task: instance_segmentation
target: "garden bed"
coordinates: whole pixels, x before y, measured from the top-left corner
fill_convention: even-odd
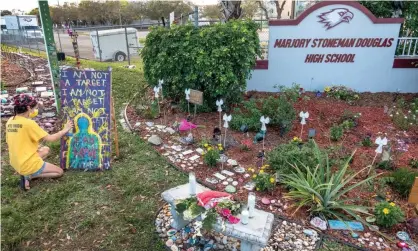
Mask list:
[[[350,174],[359,171],[373,162],[377,145],[373,143],[379,133],[387,138],[391,147],[391,158],[394,169],[405,167],[414,171],[409,165],[411,160],[418,155],[418,130],[416,126],[412,126],[405,130],[399,129],[392,120],[389,113],[394,113],[399,105],[400,98],[409,101],[418,96],[413,94],[368,93],[360,94],[357,100],[348,102],[325,96],[317,97],[316,93],[303,93],[310,99],[298,100],[293,105],[297,113],[301,111],[309,111],[309,116],[301,137],[303,143],[308,141],[308,128],[317,130],[314,139],[318,146],[332,153],[332,158],[340,159],[348,157],[352,152],[356,150],[349,168]],[[179,122],[187,117],[188,113],[175,108],[166,109],[166,115],[153,119],[146,119],[140,116],[135,102],[127,106],[127,116],[130,124],[143,139],[147,139],[152,135],[158,135],[162,140],[164,144],[155,148],[163,156],[170,157],[188,150],[203,148],[203,142],[210,142],[215,127],[219,127],[219,112],[199,113],[190,121],[200,127],[192,130],[195,143],[190,145],[183,144],[178,141],[178,137],[186,137],[189,132],[168,134],[164,127],[172,127],[175,121]],[[230,177],[224,174],[225,178],[231,178],[227,185],[237,181],[235,198],[241,201],[246,201],[249,190],[243,187],[251,180],[252,173],[247,169],[252,168],[257,174],[260,170],[260,159],[257,155],[263,148],[262,143],[252,144],[249,150],[243,150],[241,142],[247,139],[253,140],[256,132],[243,133],[229,128],[227,133],[237,144],[226,149],[225,154],[246,169],[244,174],[236,173],[233,167],[225,163],[223,169],[235,173]],[[272,191],[255,191],[258,199],[257,207],[292,219],[298,219],[309,226],[310,213],[303,207],[295,213],[294,203],[283,198],[284,194],[289,191],[279,183]],[[378,202],[376,195],[385,195],[386,199],[394,202],[401,207],[405,214],[406,219],[414,217],[413,205],[407,205],[407,199],[400,196],[388,186],[378,187],[377,182],[369,186],[359,186],[348,193],[348,198],[357,198],[360,204],[372,207]],[[210,167],[203,163],[202,157],[193,162],[186,159],[198,153],[194,151],[177,162],[171,161],[177,168],[186,172],[193,171],[201,183],[220,191],[224,191],[226,186],[222,180],[215,184],[209,184],[206,179],[221,171],[221,163],[214,167]],[[279,128],[267,125],[267,132],[264,143],[265,150],[267,154],[279,145],[284,144],[301,135],[301,126],[299,118],[294,118],[292,130],[281,137]],[[360,114],[355,127],[345,130],[341,139],[335,142],[330,139],[330,128],[341,123],[341,116],[346,111],[350,111],[354,114]],[[327,234],[335,236],[345,241],[371,249],[379,249],[367,243],[382,237],[375,233],[370,234],[370,239],[362,243],[341,231],[327,230]],[[387,229],[381,228],[382,232],[393,238],[397,231],[405,231],[405,224],[401,223]],[[243,99],[256,98],[264,98],[268,96],[278,96],[278,93],[267,93],[249,92]],[[372,141],[371,147],[362,146],[362,142],[368,135]],[[389,176],[392,170],[373,169],[378,174],[383,172],[382,176]],[[362,172],[352,183],[359,181],[367,177],[367,172]],[[180,144],[181,150],[177,152],[170,147]],[[261,198],[265,198],[272,202],[266,205],[261,202]],[[378,154],[374,163],[380,163],[382,155]],[[147,126],[145,122],[153,122],[153,126]],[[263,159],[263,164],[269,162]],[[366,227],[365,233],[370,233]],[[416,242],[418,237],[413,237]],[[233,118],[235,112],[231,112]]]

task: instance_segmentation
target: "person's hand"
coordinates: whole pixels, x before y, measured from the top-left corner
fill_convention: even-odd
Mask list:
[[[74,126],[72,121],[70,120],[69,119],[64,127],[63,131],[67,133],[69,131],[74,127],[72,126]]]

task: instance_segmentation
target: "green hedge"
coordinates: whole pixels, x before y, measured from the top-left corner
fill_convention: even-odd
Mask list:
[[[165,96],[177,101],[183,101],[185,97],[184,90],[188,88],[204,91],[204,103],[214,109],[216,108],[215,101],[218,97],[223,97],[226,104],[237,103],[246,88],[246,81],[250,76],[252,68],[255,64],[256,58],[260,53],[260,44],[257,32],[258,26],[254,21],[230,21],[226,23],[196,28],[191,25],[178,26],[173,25],[171,29],[160,27],[154,28],[147,36],[144,48],[141,53],[144,64],[144,74],[146,79],[151,86],[157,85],[159,79],[164,79],[163,91]]]

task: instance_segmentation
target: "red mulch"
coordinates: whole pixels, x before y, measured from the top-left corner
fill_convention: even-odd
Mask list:
[[[5,59],[4,58],[1,64],[1,77],[2,81],[6,87],[17,86],[18,86],[23,83],[30,77],[30,73],[19,65],[17,64],[12,63]]]
[[[368,147],[361,146],[361,141],[368,134],[372,135],[372,141],[376,138],[378,132],[385,133],[392,147],[392,153],[396,167],[405,167],[413,156],[418,157],[418,128],[414,127],[406,132],[397,129],[388,115],[384,113],[384,106],[393,106],[393,101],[396,94],[386,93],[360,93],[360,99],[353,104],[325,97],[316,98],[313,93],[306,93],[311,99],[305,102],[301,101],[295,104],[295,108],[298,114],[301,110],[309,111],[309,118],[303,132],[302,139],[306,141],[309,128],[316,128],[315,140],[321,147],[343,145],[343,155],[349,154],[356,150],[352,163],[349,167],[354,171],[358,171],[370,164],[375,156],[375,145]],[[346,109],[361,114],[357,127],[344,134],[343,139],[337,142],[329,141],[329,128],[340,121],[341,116]],[[199,114],[191,121],[196,124],[206,126],[194,131],[195,142],[199,142],[201,138],[211,139],[214,127],[219,126],[219,116],[218,112]],[[280,144],[288,142],[295,136],[300,136],[301,128],[299,119],[293,122],[293,129],[282,138],[279,134],[279,128],[268,126],[265,144],[266,153]],[[242,166],[246,168],[251,167],[256,168],[257,154],[262,148],[262,144],[255,144],[250,151],[243,151],[239,146],[227,150],[228,157],[236,160]],[[373,199],[376,191],[360,187],[348,193],[348,197],[359,199],[359,203],[370,206],[378,202]],[[396,203],[402,207],[408,219],[414,216],[413,207],[407,204],[406,200],[400,197],[388,187],[384,191]],[[309,219],[309,213],[303,208],[293,215],[295,209],[291,207],[292,202],[285,202],[289,207],[278,214],[305,222]],[[219,165],[215,168],[200,165],[193,170],[198,178],[203,181],[208,177],[212,177],[213,173],[221,170]],[[256,192],[258,198],[266,197],[284,202],[283,195],[287,190],[279,185],[273,192]],[[137,122],[152,121],[156,124],[162,124],[162,118],[151,120],[139,118],[133,107],[129,106],[127,110],[129,121],[132,126]],[[246,201],[248,191],[242,187],[250,178],[244,179],[242,175],[237,174],[234,180],[241,177],[235,197],[240,200]],[[410,140],[408,152],[400,152],[396,150],[397,144],[396,139]],[[175,120],[179,121],[187,116],[179,112],[166,115],[166,121],[171,121],[170,126]],[[247,137],[240,132],[229,130],[228,134],[239,142]],[[405,230],[404,224],[400,224],[396,227],[383,231],[393,237],[398,230]],[[328,233],[350,242],[354,242],[351,237],[344,237],[340,231],[328,231]],[[265,206],[259,200],[258,206],[265,210],[278,213],[276,206]],[[269,93],[251,92],[245,97],[262,97],[275,94]],[[418,96],[417,94],[398,94],[408,101]],[[164,142],[176,141],[167,134],[160,135]],[[223,191],[224,187],[221,182],[216,185],[216,189]],[[149,133],[146,129],[139,132],[142,137]],[[231,167],[225,165],[224,169],[233,171]],[[250,133],[250,138],[252,141],[255,133]],[[377,156],[376,161],[380,161],[381,156]],[[363,173],[359,178],[363,178],[367,175]],[[165,151],[158,148],[156,149],[162,153]],[[189,172],[188,166],[183,171]],[[414,238],[418,242],[418,237]]]

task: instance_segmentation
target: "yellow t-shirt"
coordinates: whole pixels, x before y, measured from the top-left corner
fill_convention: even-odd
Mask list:
[[[42,166],[44,162],[38,153],[38,144],[41,139],[48,135],[35,121],[21,116],[15,116],[10,118],[6,124],[6,139],[9,149],[10,165],[21,175],[29,175],[38,171]]]

